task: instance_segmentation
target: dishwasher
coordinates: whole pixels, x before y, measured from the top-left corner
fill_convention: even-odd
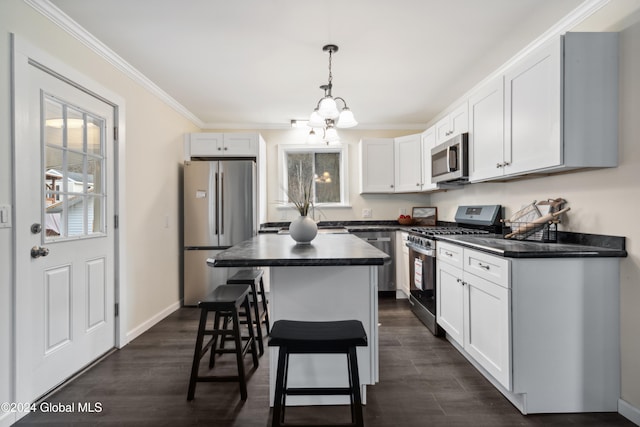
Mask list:
[[[351,233],[364,240],[390,256],[392,260],[382,265],[378,266],[378,292],[387,293],[395,295],[397,288],[396,284],[395,263],[395,232],[391,231],[360,231]]]

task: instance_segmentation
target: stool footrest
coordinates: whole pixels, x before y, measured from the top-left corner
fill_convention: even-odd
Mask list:
[[[312,395],[316,396],[329,395],[352,395],[352,389],[348,387],[342,388],[338,388],[324,387],[322,388],[287,388],[285,391],[287,395],[295,395],[299,396]]]
[[[198,376],[197,379],[198,382],[235,382],[239,380],[241,378],[238,376]]]

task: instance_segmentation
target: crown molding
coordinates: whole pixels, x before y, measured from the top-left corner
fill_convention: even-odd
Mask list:
[[[27,4],[33,8],[69,34],[89,48],[117,69],[150,92],[187,119],[200,128],[204,126],[203,122],[186,108],[112,50],[54,5],[48,0],[22,0]]]

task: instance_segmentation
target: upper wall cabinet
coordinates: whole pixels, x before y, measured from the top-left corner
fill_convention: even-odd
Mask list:
[[[422,165],[421,156],[422,152],[421,143],[421,134],[416,134],[395,138],[394,144],[395,186],[395,192],[416,192],[422,190]]]
[[[502,77],[477,90],[469,99],[470,123],[471,164],[470,181],[510,178],[532,173],[545,173],[589,167],[617,167],[617,112],[618,74],[616,33],[568,33],[545,44],[506,70]],[[502,122],[500,116],[500,90],[504,91]]]
[[[465,101],[451,110],[446,116],[441,119],[435,124],[436,144],[439,144],[457,135],[468,131],[468,103]]]
[[[469,170],[470,180],[481,180],[495,177],[502,174],[505,160],[504,129],[504,77],[500,76],[472,93],[469,99]]]
[[[188,142],[189,147],[187,151],[190,157],[216,157],[220,156],[231,157],[255,157],[258,155],[259,139],[259,134],[255,133],[191,133]]]
[[[394,160],[394,139],[390,138],[367,138],[361,140],[359,144],[360,158],[360,193],[393,193],[395,189]]]
[[[421,134],[422,164],[422,191],[427,192],[437,190],[439,189],[438,184],[431,182],[431,150],[436,144],[435,126],[432,126]]]

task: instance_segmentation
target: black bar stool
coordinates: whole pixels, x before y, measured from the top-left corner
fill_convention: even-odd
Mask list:
[[[284,424],[284,419],[287,395],[349,395],[351,402],[351,424],[339,424],[343,426],[364,426],[356,350],[356,346],[367,346],[367,336],[361,321],[352,320],[317,322],[282,320],[277,320],[273,325],[270,336],[269,346],[279,346],[279,351],[275,389],[275,397],[271,427],[288,426],[292,424]],[[314,354],[320,354],[343,353],[347,355],[347,363],[349,374],[349,387],[297,388],[288,388],[287,383],[289,354]]]
[[[251,298],[250,300],[253,311],[252,315],[256,326],[256,331],[260,355],[264,355],[263,337],[261,323],[265,322],[267,335],[269,334],[270,330],[268,310],[268,301],[264,290],[263,273],[263,269],[247,269],[239,271],[227,280],[227,284],[249,285],[251,288]],[[259,304],[259,296],[261,300],[261,304]],[[259,305],[262,306],[260,311]]]
[[[221,382],[238,381],[240,385],[241,399],[247,400],[247,390],[244,365],[244,356],[250,348],[254,367],[258,367],[258,358],[253,329],[249,300],[248,296],[251,290],[250,286],[220,285],[202,301],[198,303],[201,313],[194,354],[188,392],[187,400],[193,400],[197,382]],[[200,361],[209,349],[211,349],[209,368],[213,368],[215,363],[215,355],[223,353],[235,353],[237,362],[238,376],[198,376]],[[235,343],[234,349],[218,348],[217,344],[219,335],[223,339],[228,336],[232,336]],[[240,327],[240,318],[241,314],[246,317],[248,336],[244,345]],[[209,312],[215,312],[215,317],[212,329],[205,329]],[[228,330],[226,324],[221,328],[221,321],[223,317],[232,319],[232,328]],[[203,348],[204,335],[211,335],[212,337]]]

